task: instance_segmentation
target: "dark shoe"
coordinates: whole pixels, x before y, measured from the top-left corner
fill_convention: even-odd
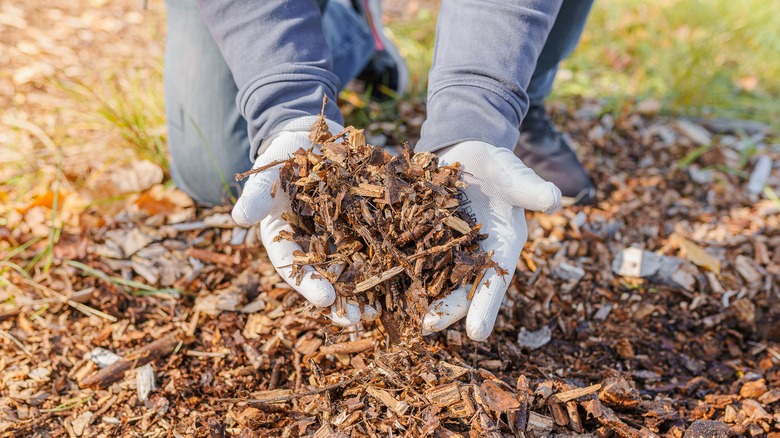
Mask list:
[[[407,67],[397,48],[386,35],[382,22],[380,0],[358,0],[359,6],[368,23],[374,37],[376,51],[372,58],[357,77],[358,80],[364,81],[372,99],[382,102],[401,96],[405,93],[409,78]]]
[[[540,105],[535,105],[530,107],[528,112],[520,127],[520,138],[514,150],[515,155],[536,172],[541,177],[557,185],[560,189],[564,198],[564,205],[582,204],[588,204],[594,201],[595,195],[595,189],[587,172],[580,162],[568,141],[555,127],[547,115],[544,107]]]

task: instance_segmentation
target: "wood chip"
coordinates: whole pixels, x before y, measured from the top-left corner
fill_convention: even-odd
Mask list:
[[[447,407],[462,400],[461,399],[459,385],[456,381],[448,384],[442,385],[428,390],[424,393],[429,402],[440,407]]]
[[[387,406],[393,412],[400,416],[404,415],[410,407],[409,403],[405,401],[399,401],[388,392],[380,389],[369,386],[366,389],[367,392]]]
[[[565,403],[569,401],[574,400],[580,397],[598,392],[602,388],[602,384],[595,384],[587,387],[581,388],[576,388],[558,393],[553,395],[556,400],[562,403]]]
[[[373,348],[374,344],[374,340],[370,338],[357,339],[359,340],[323,346],[318,349],[321,354],[349,354],[367,351]]]

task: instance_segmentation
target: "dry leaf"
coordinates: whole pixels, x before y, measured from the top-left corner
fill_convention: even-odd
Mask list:
[[[721,263],[720,260],[709,254],[700,246],[689,240],[681,236],[679,238],[681,248],[684,249],[684,257],[689,261],[695,264],[711,271],[716,274],[720,274]]]
[[[497,384],[490,380],[485,380],[480,387],[482,393],[481,396],[489,408],[494,411],[507,411],[518,408],[521,405],[514,395],[503,389]]]
[[[162,169],[152,162],[145,160],[136,160],[119,169],[112,171],[108,176],[108,182],[114,194],[120,194],[140,192],[148,189],[154,185],[162,182],[164,174]]]
[[[186,193],[174,188],[166,188],[160,184],[156,184],[146,191],[142,193],[135,199],[134,204],[138,209],[151,216],[164,215],[170,223],[177,223],[189,219],[191,216],[192,210],[187,210],[194,206],[194,202]]]

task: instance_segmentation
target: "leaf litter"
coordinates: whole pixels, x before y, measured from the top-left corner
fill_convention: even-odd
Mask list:
[[[265,257],[255,228],[238,232],[225,209],[203,209],[142,187],[143,193],[105,205],[83,203],[100,190],[83,192],[68,184],[17,197],[5,185],[0,210],[5,221],[0,224],[0,433],[6,436],[481,436],[537,436],[589,434],[595,436],[776,436],[780,425],[780,312],[778,296],[780,244],[778,204],[748,188],[751,172],[770,195],[780,190],[777,169],[765,165],[780,162],[777,138],[766,129],[744,129],[747,122],[733,121],[735,133],[704,119],[685,121],[633,113],[602,114],[598,102],[585,101],[590,117],[557,107],[555,118],[575,142],[599,189],[596,206],[568,208],[554,215],[528,214],[529,238],[488,343],[467,340],[460,323],[405,350],[387,345],[386,333],[375,322],[344,331],[334,328],[283,282]],[[93,56],[94,47],[109,47],[116,56],[139,53],[146,59],[159,48],[137,23],[140,16],[151,25],[162,23],[163,15],[154,11],[142,16],[120,1],[115,8],[85,8],[79,4],[37,9],[35,2],[2,8],[4,48],[36,46],[42,57],[8,57],[0,82],[9,117],[75,127],[69,115],[54,118],[49,110],[65,103],[57,89],[41,79],[62,71],[42,68],[39,60],[80,69],[82,53],[108,69],[114,58]],[[612,261],[631,246],[667,258],[685,258],[691,286],[683,288],[660,277],[623,276],[611,271]],[[423,101],[410,99],[400,103],[401,123],[370,123],[366,132],[397,144],[399,131],[414,139],[423,116]],[[87,130],[72,128],[87,153],[65,154],[64,176],[89,175],[93,167],[83,165],[101,144]],[[136,229],[155,239],[128,257],[107,231]],[[91,358],[98,347],[119,356],[106,388],[85,386],[103,371]],[[41,156],[30,131],[0,128],[20,156]],[[44,273],[32,262],[47,251],[50,227],[61,228],[50,269]],[[55,223],[45,192],[78,201]],[[544,333],[548,327],[552,338],[534,351],[518,342],[518,333]],[[137,372],[144,362],[148,386],[147,401],[139,401]],[[75,52],[63,42],[94,37],[87,53]],[[138,294],[138,284],[182,292]],[[684,164],[689,161],[709,177],[693,179]],[[64,37],[54,42],[41,30],[54,25]],[[4,179],[18,170],[5,164],[0,169]],[[199,298],[218,297],[194,310]],[[681,236],[707,253],[681,242]],[[147,284],[158,271],[158,285]],[[87,35],[83,23],[94,24]]]

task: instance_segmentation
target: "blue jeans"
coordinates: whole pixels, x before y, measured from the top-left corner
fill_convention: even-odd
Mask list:
[[[249,170],[252,166],[246,120],[239,113],[236,103],[237,88],[230,70],[201,16],[199,9],[193,0],[167,0],[168,34],[165,54],[164,85],[169,147],[171,155],[171,174],[175,184],[199,203],[210,205],[228,204],[239,195],[242,183],[235,182],[233,174]],[[366,21],[348,4],[349,0],[329,0],[323,11],[323,30],[334,60],[334,72],[338,77],[342,87],[359,73],[374,53],[374,41]]]
[[[193,0],[167,0],[168,12],[168,33],[165,59],[165,90],[168,138],[171,155],[171,173],[176,185],[199,203],[210,205],[226,204],[240,194],[241,184],[233,181],[233,174],[251,169],[250,146],[246,121],[239,112],[236,104],[237,86],[223,57]],[[333,58],[333,71],[339,79],[342,87],[359,73],[374,53],[374,42],[366,22],[350,7],[350,0],[329,0],[323,11],[323,31]],[[574,49],[583,29],[593,0],[564,0],[540,55],[526,91],[531,104],[539,104],[549,95],[559,63]]]
[[[583,31],[594,0],[564,0],[550,33],[539,57],[528,87],[527,92],[531,105],[539,105],[549,96],[560,62],[570,55],[576,46]]]

